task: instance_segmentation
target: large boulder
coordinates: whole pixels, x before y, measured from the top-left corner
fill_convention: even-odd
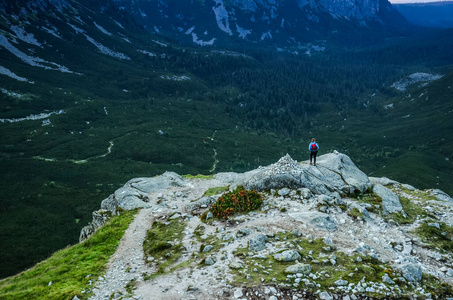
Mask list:
[[[408,263],[398,267],[401,271],[404,278],[410,282],[418,282],[422,279],[422,275],[423,275],[421,266],[417,264],[412,263]]]
[[[150,178],[136,178],[131,180],[124,186],[128,186],[137,190],[144,193],[153,193],[161,191],[166,189],[170,187],[180,187],[184,186],[188,183],[186,179],[174,172],[168,172],[163,173],[162,175]]]
[[[337,192],[343,195],[352,194],[356,192],[364,192],[372,186],[367,176],[357,168],[349,157],[336,151],[319,157],[317,166],[312,166],[306,163],[298,163],[287,154],[276,163],[260,169],[245,180],[243,184],[246,189],[255,189],[260,191],[287,187],[292,189],[307,188],[314,194],[329,194]]]
[[[280,261],[286,262],[300,260],[301,258],[300,254],[297,251],[293,250],[286,250],[282,252],[275,254],[274,257],[275,260]]]
[[[122,187],[115,191],[113,195],[110,196],[101,203],[101,208],[113,211],[118,207],[124,210],[132,210],[138,208],[145,208],[150,207],[148,200],[147,194],[152,193],[157,193],[165,190],[171,187],[181,187],[187,185],[188,181],[176,173],[172,172],[165,172],[163,175],[150,178],[136,178],[129,181]]]
[[[265,249],[266,247],[267,236],[263,234],[259,234],[249,239],[248,243],[248,247],[250,251],[255,251],[257,252]]]
[[[308,275],[311,271],[311,266],[308,264],[297,263],[297,264],[289,266],[285,269],[285,272],[288,273],[296,274],[299,273],[304,275]]]
[[[379,184],[375,184],[373,187],[373,192],[382,198],[382,202],[383,212],[385,214],[392,213],[401,212],[403,209],[402,205],[399,200],[399,197],[395,194],[389,189]]]

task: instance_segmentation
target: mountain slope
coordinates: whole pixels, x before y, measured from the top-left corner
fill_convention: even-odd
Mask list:
[[[382,166],[394,162],[391,175],[421,187],[438,186],[451,194],[452,189],[449,176],[438,182],[439,170],[446,174],[450,165],[445,159],[423,166],[423,181],[406,174],[407,163],[391,155],[407,155],[411,141],[406,139],[404,149],[393,145],[383,147],[378,137],[390,131],[383,106],[401,95],[391,85],[406,75],[422,71],[443,74],[451,72],[452,34],[427,40],[417,39],[393,39],[378,47],[345,48],[326,40],[285,47],[260,47],[252,42],[236,51],[206,47],[185,47],[141,28],[141,23],[126,11],[106,1],[37,1],[21,2],[1,1],[2,15],[0,19],[0,134],[2,141],[0,148],[2,202],[0,236],[1,276],[12,275],[47,257],[56,250],[77,242],[80,229],[90,220],[92,211],[98,207],[98,202],[135,177],[151,177],[169,170],[184,174],[212,174],[218,171],[245,171],[273,162],[287,152],[300,161],[306,159],[306,144],[313,135],[320,141],[322,152],[337,149],[351,154],[367,173],[382,171]],[[357,22],[341,18],[326,27],[330,29],[341,25],[355,30]],[[417,156],[411,156],[411,166],[417,166],[424,158],[428,149],[418,147]],[[374,92],[380,97],[367,109],[361,109]],[[212,6],[207,6],[212,18],[206,21],[218,28]],[[319,17],[331,21],[333,17],[324,10]],[[285,14],[299,11],[289,5]],[[220,37],[229,35],[217,28]],[[452,120],[445,119],[446,128]],[[437,118],[434,110],[430,118]],[[391,125],[399,125],[396,118]]]
[[[0,281],[0,297],[7,299],[62,299],[148,298],[169,299],[180,298],[251,299],[270,297],[282,299],[324,299],[355,297],[371,299],[390,298],[447,298],[453,295],[452,243],[453,229],[453,199],[439,190],[418,190],[411,186],[383,178],[369,178],[344,154],[335,152],[318,157],[318,166],[310,166],[307,161],[298,163],[286,155],[274,164],[244,173],[220,173],[204,178],[182,177],[172,171],[152,178],[134,178],[101,203],[102,209],[93,214],[98,221],[120,213],[88,239],[76,246],[59,252],[49,260],[20,275]],[[118,246],[104,272],[92,268],[94,260],[86,259],[79,265],[80,257],[86,258],[110,255],[112,246]],[[234,213],[235,202],[246,204],[245,198],[259,204],[256,208]],[[141,208],[120,241],[118,235],[130,221],[132,213],[123,210]],[[54,270],[77,275],[69,286]],[[231,213],[227,220],[216,216],[219,211]],[[241,185],[248,188],[255,186],[259,191],[242,190]],[[100,251],[100,247],[109,248],[109,251]]]

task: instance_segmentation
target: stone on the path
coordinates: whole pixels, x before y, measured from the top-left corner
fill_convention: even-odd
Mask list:
[[[331,295],[327,292],[321,292],[320,294],[319,292],[319,296],[318,294],[320,300],[332,300],[334,299],[332,295]]]
[[[284,262],[300,260],[301,258],[300,254],[297,251],[293,250],[285,250],[284,252],[278,253],[274,255],[274,259],[278,261],[284,261]]]
[[[297,263],[297,264],[289,266],[285,269],[285,271],[286,273],[297,274],[299,273],[304,275],[308,275],[311,271],[311,266],[308,264]]]
[[[266,235],[262,234],[259,234],[249,239],[248,243],[248,247],[250,251],[260,251],[265,249],[266,248],[266,244],[265,244],[268,238]]]
[[[333,283],[337,286],[344,286],[348,285],[349,282],[346,280],[340,279],[336,281]]]
[[[211,265],[215,264],[215,262],[213,258],[211,257],[209,257],[205,259],[205,264],[207,265]]]
[[[243,295],[242,289],[236,289],[234,292],[234,298],[237,299],[242,297]]]
[[[210,252],[214,247],[212,245],[208,245],[204,247],[202,252],[205,253]]]
[[[395,283],[386,272],[382,277],[382,282],[389,284],[395,284]]]
[[[333,231],[337,229],[337,225],[335,221],[328,214],[320,212],[315,212],[309,211],[311,212],[303,212],[289,213],[289,216],[296,220],[318,228],[330,231]]]
[[[210,196],[204,196],[198,200],[186,205],[185,208],[188,211],[193,211],[199,209],[203,207],[207,207],[211,205],[211,204],[215,202],[215,198]]]
[[[422,278],[422,270],[420,266],[412,263],[408,263],[400,267],[401,272],[402,272],[404,278],[410,282],[419,282]]]

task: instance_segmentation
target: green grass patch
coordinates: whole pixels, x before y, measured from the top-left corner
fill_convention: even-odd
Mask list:
[[[214,187],[207,190],[203,195],[204,196],[211,196],[220,194],[224,192],[228,191],[229,187],[230,186],[222,186],[220,187]]]
[[[449,226],[444,223],[438,223],[440,228],[440,229],[434,226],[429,226],[427,222],[418,227],[415,231],[417,235],[421,237],[422,241],[429,244],[434,248],[438,248],[450,253],[453,253],[453,240],[452,242],[453,234],[453,227]]]
[[[111,256],[115,251],[121,238],[138,211],[125,211],[120,216],[116,216],[110,219],[105,226],[98,230],[94,235],[84,242],[59,251],[46,260],[39,263],[31,269],[9,278],[0,281],[0,299],[59,299],[72,299],[76,294],[79,299],[86,299],[90,293],[83,294],[82,291],[89,286],[89,281],[97,278],[104,273],[106,264]]]
[[[446,283],[441,283],[438,279],[431,275],[427,274],[423,274],[422,281],[422,283],[424,286],[425,291],[437,296],[439,300],[440,299],[446,299],[452,297],[453,293],[453,288],[450,284]]]
[[[155,221],[148,232],[143,245],[145,256],[152,257],[154,258],[154,262],[158,265],[158,271],[145,278],[147,280],[174,270],[177,266],[173,266],[181,256],[184,249],[181,241],[183,237],[183,231],[186,227],[186,223],[180,220],[176,219],[165,223]]]
[[[363,213],[357,208],[355,207],[353,208],[346,213],[355,220],[359,219],[359,218],[363,219]]]
[[[367,207],[367,210],[378,214],[383,211],[382,210],[382,198],[377,195],[373,193],[366,193],[358,195],[357,196],[357,201],[361,203],[366,203],[372,205],[369,207]]]
[[[395,213],[383,218],[387,220],[392,219],[396,222],[400,224],[411,224],[417,219],[418,215],[420,218],[430,216],[423,210],[424,209],[409,199],[405,197],[399,197],[399,198],[406,216],[399,212],[400,213]]]

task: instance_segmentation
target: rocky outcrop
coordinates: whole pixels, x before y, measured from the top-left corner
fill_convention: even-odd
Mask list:
[[[259,191],[274,189],[287,188],[295,189],[302,188],[308,188],[313,194],[325,194],[329,195],[336,192],[342,195],[348,195],[356,193],[363,193],[371,187],[371,183],[367,176],[357,168],[348,156],[335,151],[334,153],[324,155],[319,157],[317,166],[312,166],[308,164],[300,164],[295,161],[288,155],[281,158],[277,163],[261,169],[243,184],[247,189],[255,189]]]
[[[147,208],[151,207],[148,196],[151,193],[157,193],[165,190],[171,187],[183,187],[189,183],[181,176],[173,172],[165,172],[164,174],[151,178],[136,178],[129,181],[122,187],[114,192],[114,193],[101,202],[101,210],[93,212],[93,221],[82,229],[80,234],[79,241],[82,242],[91,236],[95,232],[102,227],[111,215],[115,215],[117,211],[126,210],[132,210],[138,208]]]
[[[82,242],[87,239],[95,232],[100,228],[104,226],[107,221],[114,213],[108,210],[102,209],[92,213],[93,220],[86,226],[82,228],[79,238],[79,241]]]
[[[127,284],[132,281],[136,287],[131,298],[148,299],[151,294],[160,299],[312,299],[366,299],[373,296],[395,298],[444,299],[451,296],[447,290],[432,288],[444,283],[453,285],[453,260],[452,253],[418,232],[424,228],[445,240],[452,239],[453,205],[446,194],[438,190],[421,191],[414,187],[384,178],[369,178],[355,166],[347,155],[335,152],[318,157],[318,166],[311,166],[306,162],[296,162],[287,155],[274,164],[244,173],[220,173],[205,179],[186,179],[174,173],[166,173],[158,177],[133,179],[102,202],[102,210],[93,213],[93,222],[82,231],[83,239],[102,226],[110,215],[119,213],[124,209],[142,208],[121,242],[120,251],[113,256],[116,260],[105,276],[94,286],[92,299],[116,298],[128,295]],[[219,197],[205,196],[205,192],[214,188],[230,186],[230,191],[239,185],[262,190],[263,205],[255,211],[233,216],[227,221],[218,220],[207,214],[204,222],[202,216]],[[179,233],[169,228],[168,233],[171,238],[167,245],[177,245],[177,249],[161,255],[143,252],[143,244],[154,222],[182,225]],[[169,266],[163,274],[154,274],[167,261],[177,261],[175,266]],[[242,287],[244,281],[254,283],[254,287]],[[144,279],[155,275],[152,280]]]

